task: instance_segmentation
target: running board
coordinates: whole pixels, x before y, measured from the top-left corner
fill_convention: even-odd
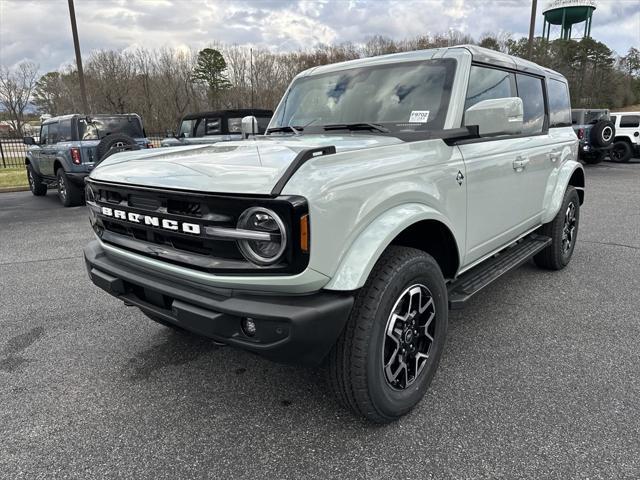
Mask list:
[[[450,283],[448,289],[449,309],[461,309],[472,296],[507,272],[520,266],[551,243],[550,237],[533,234],[526,237],[461,275],[457,279]]]

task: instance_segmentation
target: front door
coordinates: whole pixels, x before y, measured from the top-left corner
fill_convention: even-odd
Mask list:
[[[467,252],[464,263],[469,265],[510,242],[540,224],[547,184],[554,167],[549,153],[556,141],[548,133],[544,88],[544,79],[537,77],[484,66],[472,65],[465,105],[465,109],[482,100],[497,98],[519,97],[523,100],[524,114],[522,135],[497,137],[493,139],[482,139],[459,145],[466,165],[468,197]]]

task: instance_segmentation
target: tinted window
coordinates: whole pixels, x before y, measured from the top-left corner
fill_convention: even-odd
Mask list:
[[[271,120],[271,116],[266,116],[268,117],[255,117],[257,118],[258,126],[258,130],[260,133],[264,133],[269,124]]]
[[[221,118],[207,118],[205,125],[205,131],[204,135],[212,135],[221,133]]]
[[[47,140],[47,144],[52,144],[57,143],[58,139],[58,123],[50,123],[49,126]]]
[[[228,132],[231,133],[237,133],[241,132],[241,124],[242,118],[238,117],[236,118],[229,118],[228,121]]]
[[[491,99],[516,97],[515,82],[514,74],[500,70],[472,65],[471,69],[467,94],[465,101],[465,110],[481,101]]]
[[[523,134],[534,134],[541,133],[544,127],[545,109],[543,87],[542,79],[526,75],[517,74],[517,82],[518,96],[522,99],[524,112],[523,122]]]
[[[82,120],[79,122],[80,138],[86,140],[102,139],[107,135],[118,133],[123,133],[133,138],[140,138],[144,137],[144,132],[140,121],[137,117],[119,116],[109,117],[105,116],[90,118],[89,122]]]
[[[43,125],[41,128],[39,143],[40,141],[40,144],[45,144],[47,143],[48,135],[48,131],[49,125]]]
[[[550,127],[555,127],[570,126],[572,123],[572,118],[568,88],[565,83],[551,78],[548,82],[548,95],[550,122]]]
[[[621,117],[620,123],[620,127],[623,128],[635,128],[640,126],[640,115],[625,115]]]
[[[196,120],[191,119],[193,120],[182,120],[178,134],[178,136],[179,136],[188,138],[193,136],[193,132]]]
[[[59,142],[70,141],[72,140],[71,119],[66,120],[59,121],[58,128],[58,133],[59,137],[58,140]]]

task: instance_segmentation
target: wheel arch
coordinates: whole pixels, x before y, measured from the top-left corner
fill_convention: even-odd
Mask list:
[[[391,245],[406,246],[419,249],[432,255],[440,267],[445,278],[454,278],[460,264],[460,244],[454,230],[445,217],[434,209],[423,204],[406,204],[388,210],[371,222],[355,240],[342,258],[332,279],[324,288],[330,290],[355,290],[363,286],[375,264],[386,249]]]
[[[53,165],[53,170],[54,174],[57,174],[57,170],[62,167],[64,171],[64,166],[62,161],[58,158],[56,158]]]
[[[560,208],[562,204],[567,187],[572,186],[577,190],[581,206],[585,198],[585,178],[584,169],[581,164],[575,161],[568,161],[560,169],[556,177],[555,186],[550,189],[551,193],[547,197],[543,215],[540,223],[545,224],[553,220]]]

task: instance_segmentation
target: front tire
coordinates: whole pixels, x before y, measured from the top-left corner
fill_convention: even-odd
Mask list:
[[[435,373],[445,344],[448,314],[447,293],[443,276],[436,261],[425,252],[413,248],[393,246],[386,250],[376,264],[363,288],[358,291],[352,312],[343,332],[329,355],[328,362],[329,381],[339,400],[355,413],[377,423],[389,423],[409,412],[423,397]]]
[[[69,207],[78,206],[83,204],[83,194],[82,190],[72,183],[65,173],[63,168],[59,168],[56,172],[56,175],[58,183],[58,191],[60,200],[64,207]]]
[[[559,211],[552,221],[542,226],[540,230],[541,234],[551,237],[552,241],[550,245],[540,252],[534,257],[534,261],[539,267],[551,270],[559,270],[564,268],[570,261],[574,250],[578,232],[580,209],[580,205],[578,193],[574,187],[569,186],[566,191],[562,205]]]
[[[34,196],[42,196],[46,195],[47,191],[47,186],[43,183],[41,178],[33,169],[32,165],[28,164],[26,167],[27,172],[27,176],[30,190]]]

